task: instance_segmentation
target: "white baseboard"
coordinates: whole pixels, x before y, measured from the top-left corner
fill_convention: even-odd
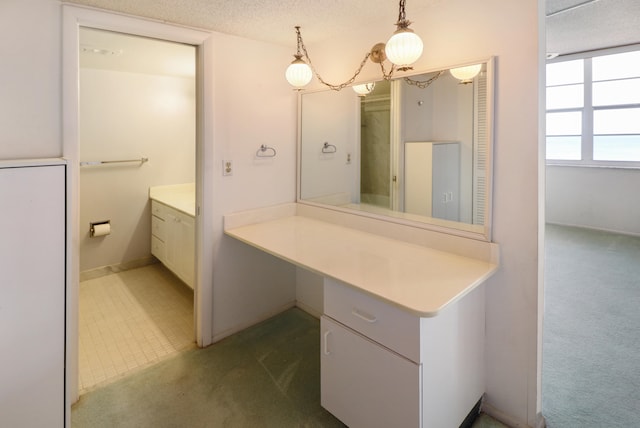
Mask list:
[[[302,310],[315,318],[320,319],[322,315],[323,314],[317,311],[317,310],[301,301],[296,301],[296,302],[295,306]]]
[[[231,328],[213,335],[212,339],[212,343],[217,342],[225,338],[262,322],[270,318],[296,306],[296,301],[292,301],[287,303],[279,308],[268,312],[263,314],[259,317],[249,322],[235,326]]]
[[[150,256],[144,258],[116,264],[91,269],[80,272],[80,282],[91,279],[93,279],[112,274],[149,265],[160,262],[154,256]]]

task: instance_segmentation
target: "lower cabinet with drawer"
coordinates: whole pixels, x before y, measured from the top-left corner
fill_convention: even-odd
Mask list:
[[[324,314],[321,320],[321,405],[350,427],[458,427],[475,407],[484,392],[484,291],[481,286],[445,308],[433,318],[423,318],[340,282],[327,278],[324,282]]]
[[[349,427],[384,427],[419,426],[420,414],[420,394],[421,366],[340,324],[324,315],[321,320],[321,328],[323,332],[323,356],[321,360],[321,404]]]
[[[152,199],[152,226],[151,253],[190,287],[194,288],[195,242],[195,222],[194,218],[169,206]]]

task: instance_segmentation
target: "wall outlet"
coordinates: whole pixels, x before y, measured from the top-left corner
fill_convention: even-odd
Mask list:
[[[223,160],[223,176],[231,176],[233,173],[233,164],[231,160]]]

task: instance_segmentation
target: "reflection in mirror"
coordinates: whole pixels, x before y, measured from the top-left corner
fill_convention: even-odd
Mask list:
[[[372,91],[364,97],[351,90],[312,92],[301,94],[299,196],[299,202],[326,205],[367,215],[381,216],[396,221],[447,230],[453,233],[489,240],[491,124],[492,60],[482,63],[480,72],[474,77],[458,80],[448,70],[431,72],[376,83]]]

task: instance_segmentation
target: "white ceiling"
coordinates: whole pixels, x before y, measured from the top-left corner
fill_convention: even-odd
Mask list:
[[[273,43],[285,46],[295,46],[296,41],[295,26],[302,26],[305,43],[311,44],[338,35],[346,28],[388,23],[388,34],[394,32],[398,14],[398,0],[351,0],[347,1],[331,0],[161,0],[71,0],[68,2],[170,22]],[[407,18],[411,18],[411,14],[427,10],[429,6],[442,0],[409,0],[406,5]]]
[[[547,52],[566,54],[640,43],[640,0],[546,0],[546,15],[557,14],[547,17],[546,22]],[[574,9],[570,9],[580,4],[585,4]],[[569,8],[566,12],[556,13]]]
[[[398,2],[390,0],[351,0],[347,1],[329,0],[155,0],[69,0],[70,2],[154,19],[264,41],[295,48],[295,25],[302,25],[305,42],[311,44],[340,34],[344,28],[389,23],[389,34],[393,31],[398,12]],[[640,0],[546,0],[546,11],[548,15],[578,5],[585,5],[547,18],[547,51],[564,54],[630,44],[640,43]],[[443,0],[414,0],[406,3],[407,18],[422,11],[428,12],[429,7]]]

